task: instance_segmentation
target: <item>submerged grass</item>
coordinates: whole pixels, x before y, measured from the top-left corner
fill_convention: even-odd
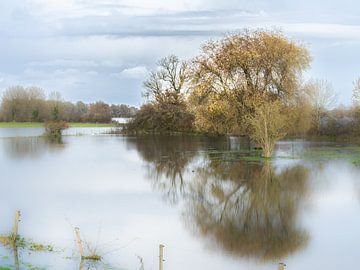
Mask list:
[[[244,161],[262,161],[271,160],[275,158],[268,158],[262,157],[262,151],[259,149],[238,149],[240,150],[224,151],[220,151],[214,150],[204,151],[203,153],[207,154],[210,159],[213,160],[220,160],[225,162]]]
[[[0,122],[0,128],[40,128],[44,127],[44,123],[32,122]],[[116,125],[112,123],[69,123],[70,127],[80,127],[78,128],[85,127],[113,127]]]
[[[326,147],[322,147],[312,148],[306,151],[298,157],[305,160],[316,161],[339,160],[345,160],[357,165],[360,165],[360,147],[358,146],[353,146],[349,145],[351,146],[342,146]]]
[[[92,254],[92,255],[82,257],[83,260],[96,261],[100,261],[102,260],[102,256],[96,254]]]
[[[14,241],[14,237],[12,235],[6,236],[1,235],[0,238],[0,244],[4,246],[5,247],[11,247],[15,245],[16,247],[20,249],[24,249],[28,251],[39,252],[52,252],[55,250],[53,245],[47,244],[47,245],[34,242],[33,240],[18,236],[17,236]]]
[[[51,245],[47,245],[41,244],[35,242],[30,239],[26,239],[22,237],[18,236],[14,237],[13,235],[5,236],[1,235],[0,238],[0,244],[6,248],[12,250],[15,262],[15,269],[41,270],[48,269],[45,267],[40,267],[36,266],[31,263],[27,262],[21,262],[19,259],[19,252],[22,251],[27,252],[29,255],[33,252],[53,252],[55,248]],[[12,267],[5,266],[0,266],[0,270],[7,270],[14,269],[13,265]],[[0,258],[4,261],[9,261],[9,257],[4,256]],[[19,268],[21,264],[23,267]]]
[[[347,161],[360,166],[360,146],[354,145],[337,145],[333,146],[326,146],[312,147],[303,150],[295,154],[287,155],[275,156],[271,158],[266,158],[261,156],[262,151],[258,149],[253,149],[230,151],[215,151],[217,150],[204,151],[204,155],[206,153],[211,160],[220,160],[226,162],[244,161],[253,162],[257,162],[279,160],[294,160],[315,161],[319,162],[324,161],[338,160],[342,160]]]
[[[62,252],[65,250],[55,250],[54,246],[49,244],[45,245],[26,238],[22,237],[18,234],[18,227],[20,219],[20,211],[16,211],[15,220],[13,230],[11,234],[0,235],[0,245],[12,252],[14,262],[10,263],[10,256],[0,256],[0,270],[17,269],[40,270],[44,270],[48,267],[39,267],[27,262],[22,262],[20,259],[20,255],[25,252],[29,254],[40,252]],[[101,269],[121,269],[112,266],[103,262],[103,257],[96,252],[97,248],[92,248],[88,242],[83,242],[80,237],[79,229],[76,227],[77,237],[77,241],[80,246],[80,269]],[[85,247],[88,251],[86,255],[82,255]]]

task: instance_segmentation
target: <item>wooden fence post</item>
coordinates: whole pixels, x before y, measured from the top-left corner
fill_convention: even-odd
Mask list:
[[[16,242],[18,235],[18,227],[20,219],[20,212],[18,209],[15,214],[15,218],[13,228],[12,235],[12,239],[14,243]]]
[[[160,244],[159,249],[159,270],[164,270],[163,266],[164,258],[164,245]]]
[[[16,270],[20,270],[20,265],[18,251],[17,243],[18,239],[18,230],[20,219],[20,215],[21,215],[19,210],[17,210],[15,214],[15,216],[13,228],[11,238],[12,243],[11,243],[13,250],[14,256],[15,268]]]
[[[76,241],[79,248],[80,256],[81,259],[83,259],[84,255],[84,250],[82,242],[80,235],[80,231],[78,227],[75,228]]]

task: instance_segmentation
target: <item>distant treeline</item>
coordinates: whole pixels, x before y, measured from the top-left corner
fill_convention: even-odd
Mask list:
[[[125,118],[132,117],[137,113],[137,108],[122,104],[118,106],[114,104],[110,105],[104,102],[100,101],[88,104],[81,101],[74,103],[68,101],[64,101],[61,97],[60,93],[56,92],[52,93],[47,97],[43,89],[36,87],[29,87],[15,86],[7,89],[3,94],[0,106],[0,121],[8,122],[12,121],[21,122],[44,122],[50,120],[62,120],[70,122],[95,122],[102,123],[111,122],[112,117],[123,117]]]

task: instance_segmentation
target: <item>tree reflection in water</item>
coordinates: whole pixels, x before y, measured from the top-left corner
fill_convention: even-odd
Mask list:
[[[14,159],[19,160],[27,158],[32,158],[30,159],[38,158],[50,151],[58,151],[64,149],[65,145],[61,139],[55,140],[51,140],[47,138],[43,137],[22,137],[24,138],[18,137],[20,138],[8,138],[1,140],[5,154]]]
[[[169,202],[176,203],[181,200],[185,202],[184,215],[187,226],[198,235],[203,237],[210,245],[236,257],[247,257],[264,261],[269,260],[282,259],[306,246],[309,239],[308,233],[302,228],[298,218],[301,205],[305,200],[309,189],[308,184],[308,170],[303,166],[299,165],[283,169],[279,174],[270,162],[251,162],[239,161],[239,151],[232,151],[234,146],[227,142],[223,138],[216,140],[205,140],[176,136],[170,139],[155,136],[141,139],[137,138],[130,142],[131,147],[135,147],[145,162],[148,169],[148,177],[152,182],[155,189],[160,191]]]
[[[297,166],[283,170],[281,174],[276,174],[272,165],[268,162],[261,164],[251,164],[244,162],[210,162],[208,167],[199,169],[191,186],[191,197],[187,198],[186,218],[188,225],[201,235],[209,239],[214,244],[221,247],[225,252],[236,256],[253,258],[261,260],[271,260],[284,258],[306,246],[309,238],[307,232],[299,226],[298,221],[299,207],[307,192],[307,180],[308,170],[302,166]]]
[[[185,177],[186,174],[191,173],[190,165],[198,153],[198,151],[208,143],[204,142],[204,138],[187,136],[141,136],[143,137],[131,138],[127,140],[129,148],[135,148],[145,162],[147,169],[147,177],[151,182],[155,190],[159,190],[163,195],[166,201],[172,204],[176,204],[182,198],[186,196],[187,186],[189,177]]]

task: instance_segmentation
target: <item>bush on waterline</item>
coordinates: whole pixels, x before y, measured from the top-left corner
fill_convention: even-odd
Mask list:
[[[57,139],[61,138],[63,130],[64,130],[70,127],[69,126],[67,122],[60,120],[53,120],[45,123],[45,135],[52,139]]]

